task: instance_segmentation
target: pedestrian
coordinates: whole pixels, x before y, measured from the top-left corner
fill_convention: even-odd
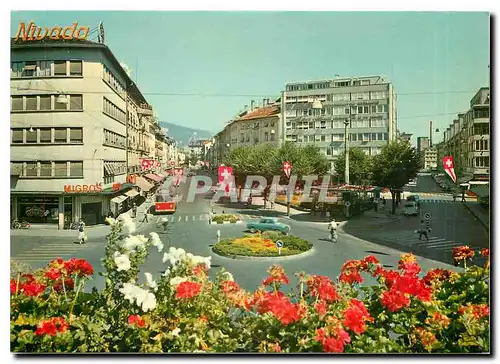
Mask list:
[[[220,242],[221,234],[220,229],[218,229],[217,232],[217,242],[219,243]]]
[[[453,201],[456,202],[457,194],[455,190],[453,193]]]
[[[430,232],[428,228],[425,224],[425,222],[422,218],[421,223],[421,227],[419,231],[419,240],[422,240],[422,236],[425,236],[427,243],[429,239],[428,234]]]
[[[212,222],[213,217],[213,213],[214,212],[210,211],[209,216],[209,224],[213,223]]]
[[[274,209],[274,200],[271,199],[270,202],[270,208],[273,209]]]
[[[79,220],[78,231],[78,241],[80,245],[85,243],[86,238],[85,235],[85,224],[83,220],[81,219]]]
[[[462,191],[462,197],[461,202],[464,202],[462,203],[466,202],[465,197],[465,191]]]
[[[148,222],[149,222],[148,217],[148,210],[146,209],[144,213],[144,217],[142,221],[141,222],[141,223]]]
[[[135,202],[133,202],[132,210],[133,214],[133,218],[136,218],[137,216],[137,206]]]
[[[382,201],[381,199],[382,203],[381,210],[384,211],[385,211],[386,202],[385,197],[382,197]]]

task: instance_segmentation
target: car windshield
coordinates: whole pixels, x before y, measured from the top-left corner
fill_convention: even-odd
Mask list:
[[[415,204],[413,203],[409,203],[405,204],[405,207],[407,208],[411,208],[415,207]]]

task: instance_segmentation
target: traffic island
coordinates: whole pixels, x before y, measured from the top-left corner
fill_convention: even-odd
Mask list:
[[[241,219],[235,215],[229,214],[223,214],[221,215],[216,215],[211,218],[211,220],[209,220],[209,224],[235,224],[242,223]]]
[[[242,237],[229,239],[225,239],[214,245],[212,249],[214,253],[226,257],[237,259],[243,259],[253,257],[265,258],[270,257],[286,257],[305,253],[313,248],[313,244],[305,240],[295,236],[289,235],[285,235],[275,232],[265,232],[261,234],[248,234]]]

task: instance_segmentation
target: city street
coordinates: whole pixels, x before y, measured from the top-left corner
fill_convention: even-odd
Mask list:
[[[246,289],[253,290],[266,275],[266,270],[273,264],[282,264],[294,283],[293,273],[304,271],[308,273],[320,274],[336,277],[343,263],[349,259],[360,259],[371,254],[375,255],[386,268],[396,268],[401,251],[352,236],[340,231],[338,244],[332,244],[328,239],[328,231],[325,223],[307,222],[284,218],[280,220],[289,224],[293,235],[299,236],[313,243],[313,250],[301,256],[283,258],[231,259],[218,256],[211,251],[211,247],[216,241],[216,231],[220,229],[222,238],[242,236],[245,229],[245,224],[208,225],[208,214],[210,208],[210,195],[196,197],[194,203],[179,202],[176,214],[168,215],[172,231],[168,234],[162,234],[163,228],[156,225],[156,216],[147,223],[137,223],[139,233],[146,235],[153,231],[158,232],[165,245],[164,251],[168,251],[168,247],[172,246],[180,248],[197,255],[212,256],[212,264],[211,275],[223,267],[232,273],[239,284]],[[100,272],[101,268],[100,258],[104,255],[105,237],[93,237],[89,228],[89,242],[81,246],[73,243],[77,232],[71,231],[73,235],[40,237],[15,235],[11,239],[12,259],[29,264],[34,268],[43,266],[50,260],[59,256],[66,259],[72,256],[87,259]],[[216,213],[238,213],[244,221],[264,215],[278,215],[273,211],[264,211],[243,208],[239,205],[233,207],[216,205]],[[149,272],[156,275],[164,272],[167,267],[162,261],[163,253],[158,253],[157,248],[152,248],[148,259],[142,268],[142,272]],[[418,258],[424,270],[437,267],[451,267],[440,262],[424,258]],[[104,279],[96,274],[93,281],[87,286],[88,291],[92,286],[103,287]],[[187,184],[182,184],[179,188],[179,193],[187,195]],[[369,233],[366,240],[373,240]],[[368,282],[372,282],[371,277],[366,277]],[[138,213],[138,220],[143,217]],[[110,227],[99,227],[104,230]],[[54,235],[60,232],[53,230]]]
[[[461,202],[458,197],[456,203],[449,194],[443,194],[430,175],[424,175],[417,178],[417,185],[412,192],[419,194],[421,201],[421,216],[407,217],[403,216],[397,221],[387,224],[379,225],[376,221],[371,225],[362,224],[359,220],[353,220],[346,225],[345,230],[351,234],[381,244],[406,251],[410,250],[419,255],[451,264],[451,251],[454,246],[468,245],[477,249],[489,247],[489,235],[485,228],[481,225]],[[418,235],[415,231],[420,228],[422,218],[425,213],[429,213],[431,217],[431,231],[428,242],[419,240]],[[465,203],[473,205],[478,203],[471,201]]]

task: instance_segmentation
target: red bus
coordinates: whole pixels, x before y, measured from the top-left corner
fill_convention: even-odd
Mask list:
[[[165,193],[156,194],[155,199],[155,214],[174,213],[176,212],[176,203],[173,197],[167,192],[168,193],[163,192]]]

